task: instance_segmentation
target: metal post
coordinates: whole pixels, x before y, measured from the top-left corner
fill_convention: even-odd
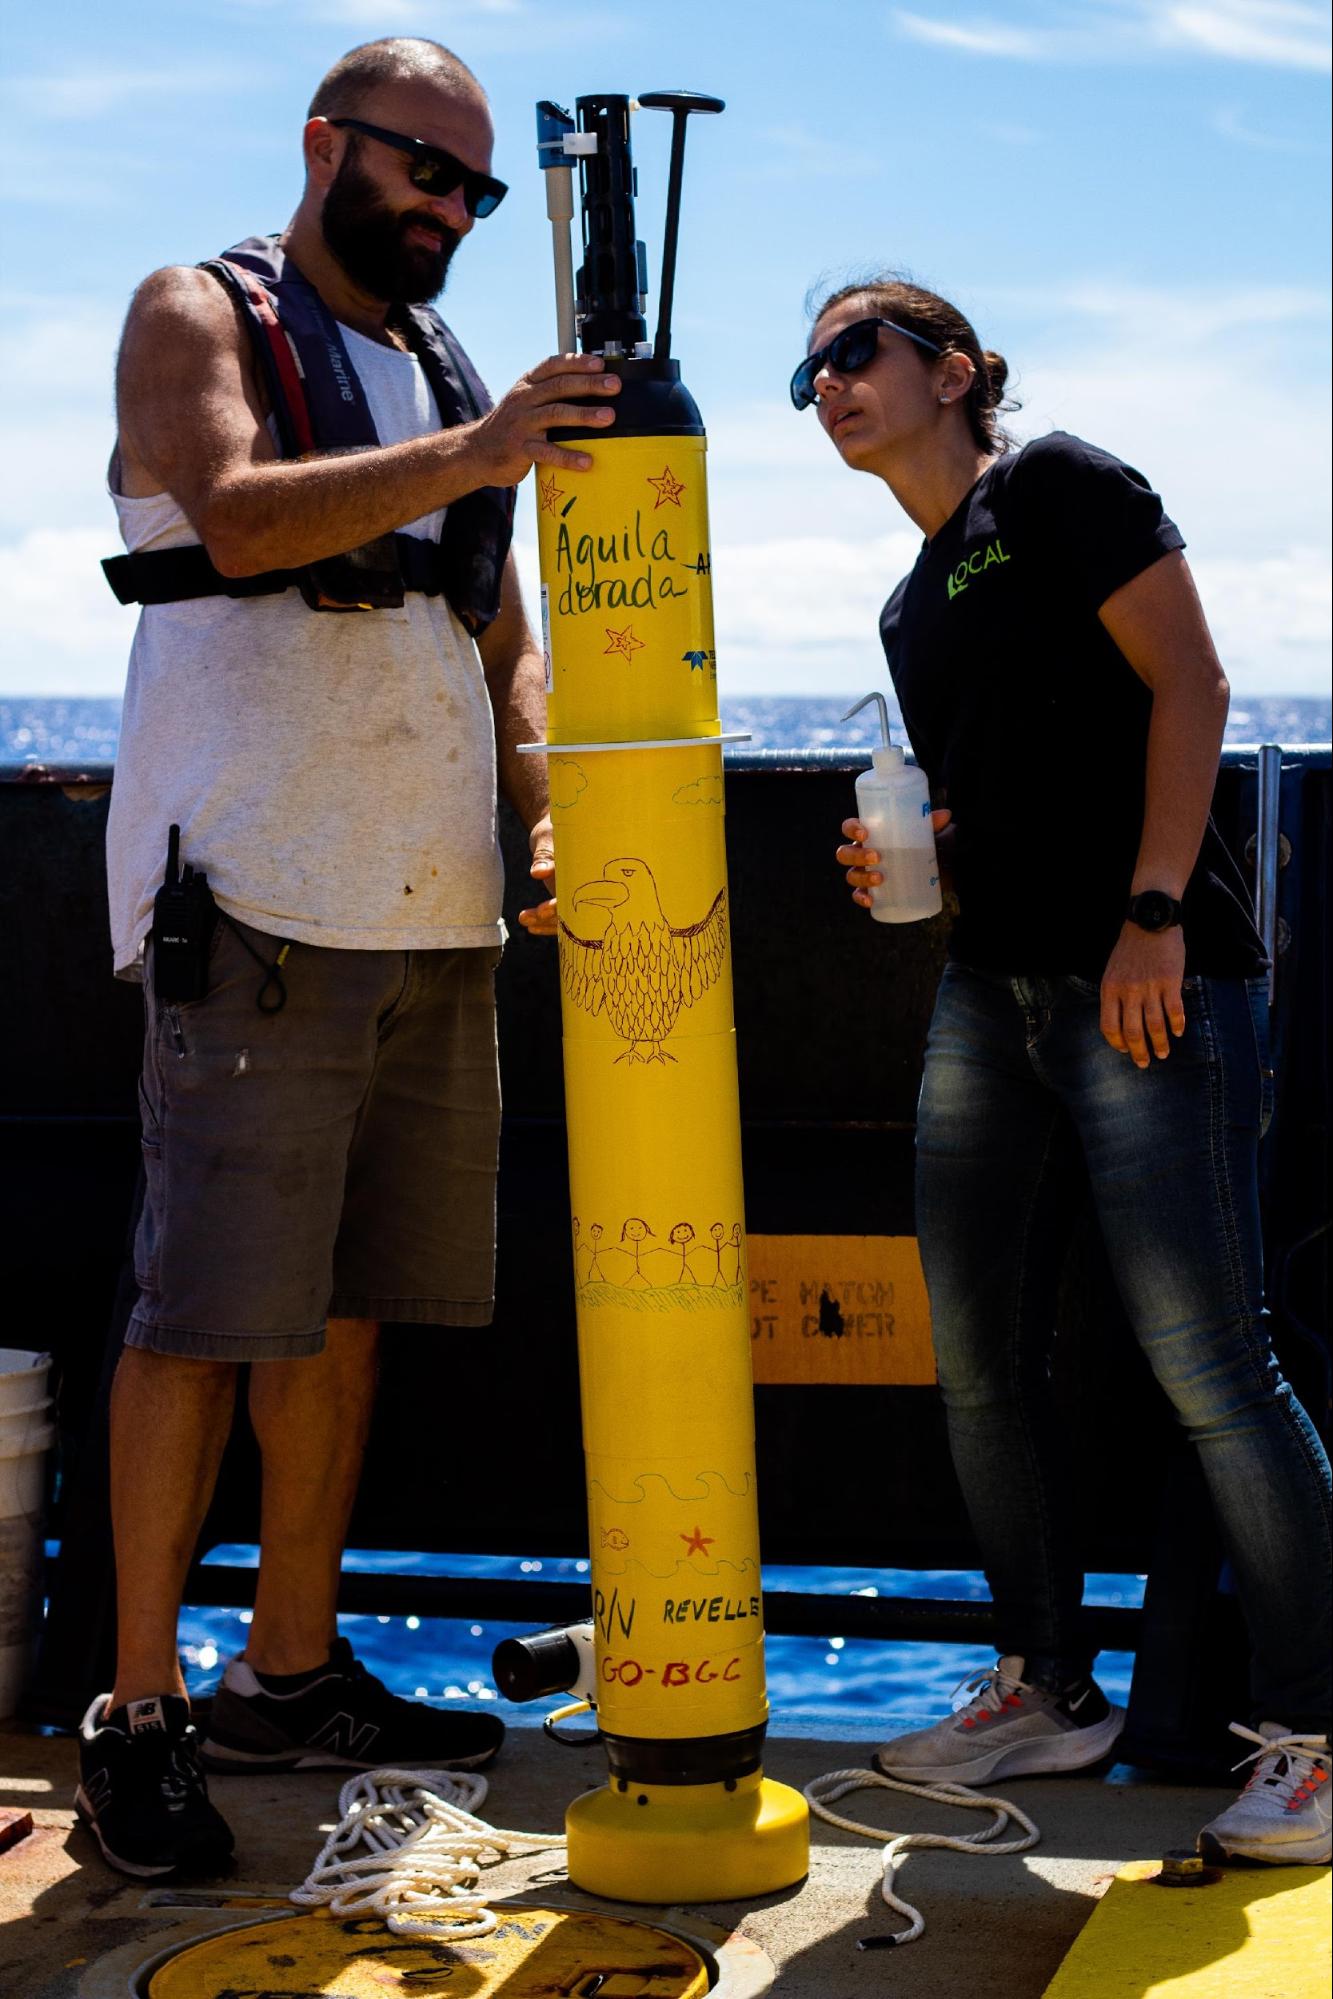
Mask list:
[[[570,227],[574,218],[572,158],[588,152],[589,146],[574,130],[574,119],[562,107],[547,99],[537,105],[538,163],[544,172],[547,210],[552,229],[557,315],[557,351],[563,354],[576,352],[577,328]],[[597,143],[594,137],[590,143],[592,151]]]
[[[1282,749],[1278,744],[1263,744],[1258,751],[1258,790],[1255,862],[1256,874],[1258,927],[1269,962],[1268,989],[1270,1004],[1274,998],[1276,979],[1278,923],[1279,832]]]

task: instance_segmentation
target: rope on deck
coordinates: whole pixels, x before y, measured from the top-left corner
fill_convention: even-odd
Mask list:
[[[881,1892],[886,1905],[907,1919],[908,1927],[882,1940],[895,1945],[907,1944],[922,1936],[926,1924],[921,1912],[894,1892],[895,1872],[907,1852],[915,1848],[943,1848],[983,1857],[1018,1853],[1033,1847],[1040,1838],[1039,1829],[1027,1815],[1012,1803],[954,1784],[911,1784],[865,1768],[833,1771],[810,1781],[803,1791],[812,1812],[823,1821],[860,1836],[882,1841],[885,1829],[846,1818],[829,1809],[829,1805],[861,1789],[884,1788],[938,1803],[995,1812],[994,1823],[969,1836],[921,1832],[893,1835],[883,1847]],[[999,1839],[1012,1819],[1026,1829],[1023,1836],[1004,1841]]]
[[[499,1921],[479,1887],[481,1870],[514,1855],[564,1847],[564,1836],[496,1829],[475,1814],[488,1793],[485,1777],[459,1772],[382,1768],[356,1774],[342,1787],[338,1801],[339,1817],[306,1881],[289,1896],[297,1906],[310,1909],[326,1906],[337,1916],[376,1915],[395,1934],[453,1942],[486,1936]]]

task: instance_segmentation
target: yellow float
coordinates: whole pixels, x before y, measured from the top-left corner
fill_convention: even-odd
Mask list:
[[[590,473],[537,472],[543,636],[547,662],[549,772],[559,898],[567,1123],[595,1626],[595,1705],[610,1764],[609,1784],[574,1801],[567,1816],[570,1878],[593,1893],[654,1904],[751,1896],[792,1884],[808,1871],[808,1811],[799,1794],[762,1776],[767,1717],[755,1481],[750,1330],[731,982],[731,947],[703,426],[668,348],[685,118],[720,101],[668,92],[639,101],[672,111],[675,120],[660,320],[654,345],[645,338],[642,247],[634,237],[628,98],[602,95],[578,100],[579,128],[553,105],[538,109],[542,164],[555,173],[580,160],[585,254],[578,285],[578,337],[622,377],[613,435],[576,438],[595,461]]]

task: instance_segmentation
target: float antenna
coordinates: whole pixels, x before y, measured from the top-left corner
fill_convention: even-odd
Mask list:
[[[725,108],[724,100],[691,91],[666,91],[643,94],[637,100],[641,108],[662,108],[671,112],[673,123],[661,277],[659,314],[654,346],[654,358],[659,361],[669,359],[670,353],[671,323],[679,225],[686,120],[692,112],[721,113]]]
[[[562,353],[574,353],[577,339],[570,227],[574,217],[572,157],[579,151],[572,115],[549,99],[536,106],[538,163],[545,176],[547,212],[551,225],[555,271],[558,350]]]

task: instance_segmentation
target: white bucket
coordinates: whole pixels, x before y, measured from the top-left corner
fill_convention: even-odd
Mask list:
[[[45,1404],[48,1390],[48,1374],[51,1364],[51,1354],[0,1348],[0,1420],[16,1412],[28,1410]]]
[[[0,1436],[0,1719],[14,1714],[27,1682],[41,1619],[46,1457],[56,1433],[43,1412],[14,1412],[12,1434]]]
[[[33,1429],[47,1426],[53,1422],[51,1397],[45,1397],[28,1408],[0,1413],[0,1450],[7,1445],[22,1446],[22,1441]]]

